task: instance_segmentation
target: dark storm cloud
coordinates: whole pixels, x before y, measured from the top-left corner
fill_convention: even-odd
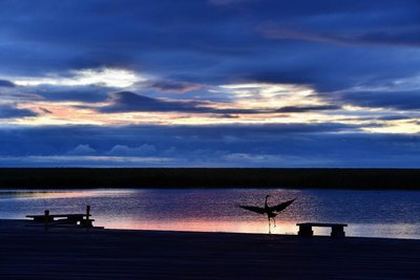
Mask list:
[[[16,106],[8,105],[0,105],[0,119],[7,119],[18,118],[29,117],[33,117],[38,115],[37,113],[27,109],[21,109],[14,107]]]

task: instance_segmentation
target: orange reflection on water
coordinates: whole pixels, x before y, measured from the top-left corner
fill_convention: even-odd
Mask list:
[[[112,220],[106,223],[100,223],[108,228],[129,229],[149,230],[180,231],[209,232],[225,232],[248,233],[268,233],[268,223],[262,220],[252,221],[218,221],[186,219],[185,220],[165,221],[143,221],[135,220],[120,222],[117,220]],[[384,237],[380,234],[388,231],[388,236],[400,238],[416,238],[416,225],[404,224],[397,224],[393,225],[387,224],[352,224],[350,227],[345,229],[347,235],[352,236],[361,236]],[[282,222],[278,221],[276,227],[272,226],[271,231],[274,234],[280,234],[297,235],[298,229],[295,222]],[[331,232],[331,228],[324,228],[314,227],[313,230],[315,236],[329,236]]]
[[[51,199],[74,198],[92,197],[115,196],[119,196],[128,194],[133,191],[127,190],[112,190],[105,190],[107,191],[99,190],[73,190],[65,191],[67,190],[53,191],[33,190],[13,191],[9,191],[5,190],[0,192],[0,196],[7,197],[11,197],[14,199]]]
[[[124,219],[123,221],[116,218],[109,220],[98,218],[96,224],[104,226],[107,228],[122,229],[155,230],[174,231],[217,232],[227,232],[250,233],[268,233],[268,223],[263,221],[227,221],[223,220],[219,221],[210,220],[194,219],[170,220],[163,220],[159,221],[155,220],[151,221],[137,220],[130,220]],[[271,232],[275,234],[297,234],[297,228],[296,223],[284,222],[277,222],[276,227],[272,225]]]

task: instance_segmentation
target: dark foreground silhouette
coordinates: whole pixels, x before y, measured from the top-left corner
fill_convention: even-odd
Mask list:
[[[235,234],[140,231],[68,229],[52,229],[46,232],[41,228],[20,228],[9,221],[0,221],[0,279],[58,279],[62,280],[77,279],[247,279],[380,279],[420,279],[420,240],[407,240],[364,238],[354,238],[350,237],[339,239],[328,237],[303,238],[296,236],[285,236],[261,234]]]

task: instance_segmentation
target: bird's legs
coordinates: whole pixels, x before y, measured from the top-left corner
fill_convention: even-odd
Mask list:
[[[268,216],[269,230],[269,232],[267,233],[271,234],[271,220],[269,216]]]
[[[275,228],[276,226],[276,222],[275,217],[272,218],[274,225]]]

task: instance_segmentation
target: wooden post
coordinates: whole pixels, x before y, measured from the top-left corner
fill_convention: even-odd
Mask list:
[[[50,217],[49,216],[49,211],[48,209],[44,211],[44,214],[45,218],[44,216],[45,227],[45,231],[49,230],[48,229],[48,225]]]
[[[89,216],[90,218],[90,209],[91,209],[90,205],[87,205],[86,208],[86,220],[84,226],[85,226],[87,230],[92,227],[92,221],[91,223]]]
[[[87,205],[86,208],[86,220],[89,220],[90,212],[90,205]]]

